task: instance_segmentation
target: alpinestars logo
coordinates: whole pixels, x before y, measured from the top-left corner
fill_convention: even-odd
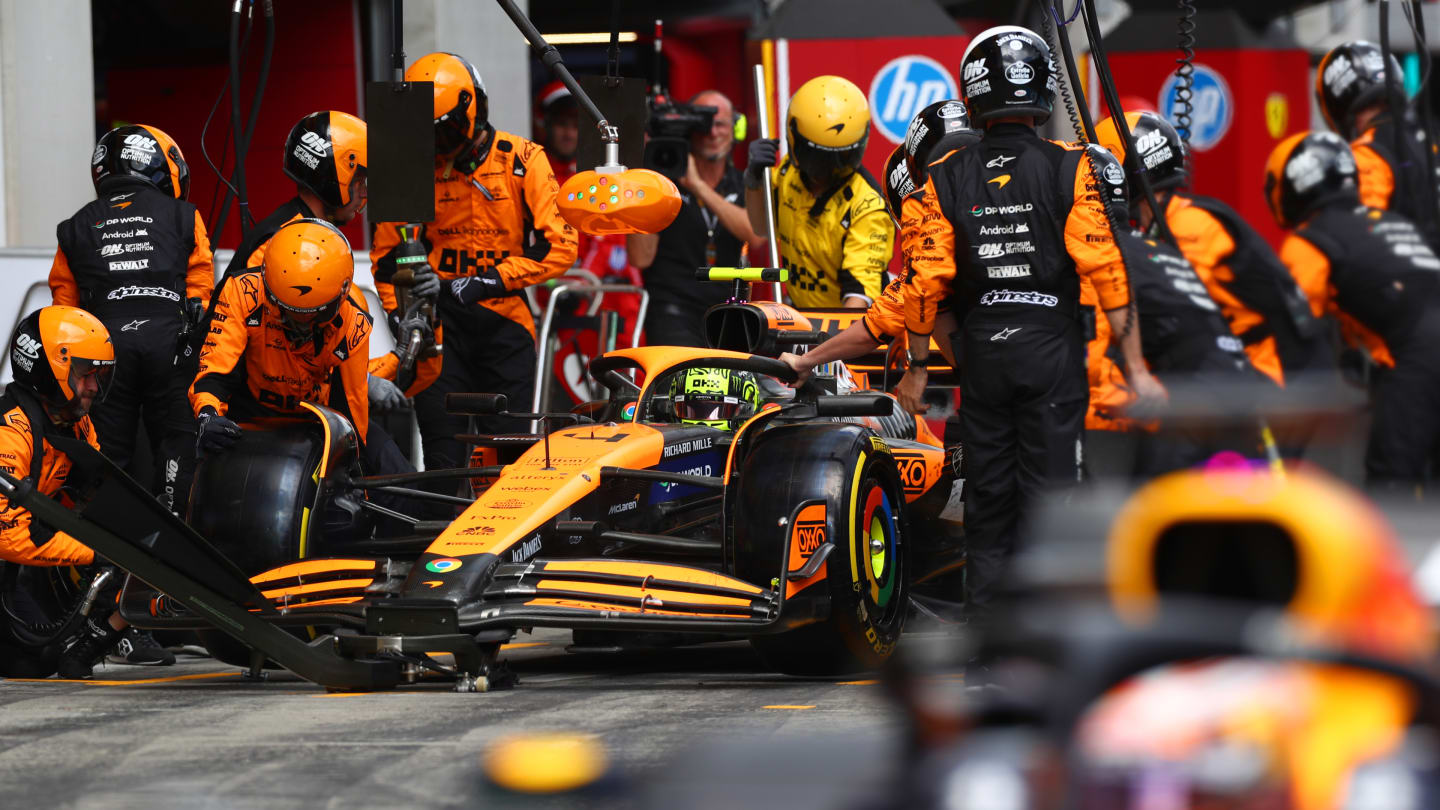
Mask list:
[[[986,163],[986,168],[997,169],[1003,169],[1007,163],[1016,159],[1016,156],[1010,155],[998,155]]]
[[[149,319],[136,319],[121,327],[121,331],[139,331],[140,327],[147,323]]]

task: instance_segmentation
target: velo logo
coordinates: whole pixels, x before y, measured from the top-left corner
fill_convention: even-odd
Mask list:
[[[921,110],[934,102],[958,97],[956,81],[949,71],[938,62],[925,56],[911,54],[892,59],[878,71],[872,81],[868,95],[872,118],[877,130],[892,143],[899,144],[903,142],[910,120]]]
[[[1234,103],[1231,91],[1222,75],[1214,69],[1202,64],[1195,64],[1191,118],[1190,145],[1198,151],[1206,151],[1216,146],[1229,130],[1234,116]],[[1161,114],[1172,123],[1177,123],[1178,105],[1175,94],[1177,77],[1171,74],[1162,86],[1158,100]]]

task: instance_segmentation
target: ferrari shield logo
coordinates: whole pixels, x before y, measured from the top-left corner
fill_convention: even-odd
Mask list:
[[[1288,128],[1288,100],[1285,95],[1278,93],[1272,93],[1267,98],[1265,106],[1265,116],[1268,132],[1273,139],[1281,139]]]

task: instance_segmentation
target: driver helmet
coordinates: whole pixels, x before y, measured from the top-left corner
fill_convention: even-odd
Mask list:
[[[267,245],[262,272],[267,301],[278,310],[287,338],[297,347],[318,337],[325,324],[335,318],[351,285],[354,269],[353,255],[347,239],[337,227],[324,220],[307,218],[289,222],[279,230]]]
[[[94,315],[75,307],[51,305],[32,312],[19,323],[10,345],[10,355],[14,384],[38,397],[53,416],[58,416],[66,423],[73,423],[82,417],[108,393],[115,364],[115,353],[108,330]]]
[[[730,430],[759,411],[759,386],[754,372],[719,368],[699,367],[687,369],[671,383],[670,398],[674,413],[681,423],[703,425],[723,430]]]

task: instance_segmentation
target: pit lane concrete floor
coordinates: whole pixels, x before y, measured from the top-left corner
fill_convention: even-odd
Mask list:
[[[262,683],[244,681],[236,669],[207,658],[182,655],[176,666],[165,668],[101,665],[93,682],[0,680],[0,807],[181,808],[637,807],[784,807],[790,810],[849,807],[881,781],[898,755],[899,720],[872,679],[796,679],[767,672],[745,642],[664,650],[568,654],[569,631],[538,630],[504,652],[522,681],[514,690],[460,695],[438,682],[371,694],[335,694],[279,671]],[[493,741],[514,732],[559,731],[597,734],[614,765],[613,777],[591,793],[543,800],[501,792],[484,780],[479,759]]]

